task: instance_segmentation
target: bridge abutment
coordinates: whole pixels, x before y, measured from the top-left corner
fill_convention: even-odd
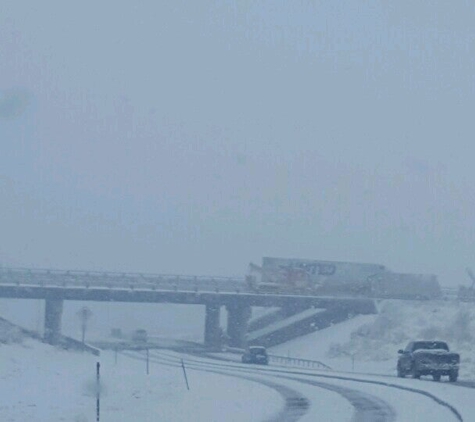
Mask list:
[[[207,347],[219,347],[221,343],[220,317],[220,304],[214,304],[212,305],[206,305],[205,318],[205,325],[204,342]]]
[[[45,310],[44,340],[48,343],[53,345],[58,343],[61,333],[61,320],[63,309],[63,300],[53,299],[46,299]]]
[[[232,347],[237,347],[242,348],[246,346],[246,336],[248,329],[248,322],[250,318],[251,314],[251,306],[244,304],[240,304],[238,305],[229,305],[226,307],[228,312],[227,327],[227,334],[229,338],[229,345]]]

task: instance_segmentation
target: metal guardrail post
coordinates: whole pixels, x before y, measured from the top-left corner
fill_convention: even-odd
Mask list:
[[[96,421],[100,421],[100,362],[96,362],[96,391]]]
[[[269,358],[273,361],[277,363],[281,363],[286,364],[306,367],[313,368],[319,368],[329,370],[331,370],[331,368],[321,362],[305,359],[297,358],[293,358],[277,355],[269,355]]]

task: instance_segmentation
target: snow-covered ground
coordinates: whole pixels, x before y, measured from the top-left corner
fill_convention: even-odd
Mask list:
[[[188,370],[190,390],[186,389],[182,369],[150,364],[150,375],[146,375],[146,364],[120,355],[116,363],[113,353],[103,352],[99,360],[101,365],[101,421],[169,421],[254,421],[265,420],[283,405],[281,397],[273,390],[254,382],[218,375]],[[24,340],[18,343],[0,344],[0,420],[12,422],[51,422],[62,421],[83,422],[96,420],[96,358],[90,355],[59,350],[32,340]]]
[[[353,375],[354,380],[318,378],[302,375],[291,375],[292,380],[275,374],[253,373],[250,366],[245,373],[226,368],[222,372],[253,377],[256,381],[251,381],[197,370],[197,364],[187,363],[190,389],[187,391],[181,368],[164,366],[151,359],[149,376],[144,361],[119,354],[116,364],[113,352],[104,352],[100,358],[101,368],[101,421],[154,421],[239,422],[287,420],[276,417],[285,405],[281,395],[273,389],[255,382],[272,380],[296,392],[308,401],[309,408],[299,421],[304,422],[318,420],[329,422],[341,422],[354,420],[356,402],[369,398],[396,417],[397,421],[417,421],[448,422],[456,419],[450,410],[437,404],[432,398],[405,390],[379,385],[357,383],[358,379],[381,381],[377,376]],[[11,343],[0,345],[0,357],[2,364],[0,372],[0,412],[2,421],[17,422],[29,421],[50,422],[60,421],[91,422],[96,420],[96,387],[95,376],[97,357],[59,350],[32,340],[15,336]],[[465,421],[470,421],[475,390],[440,383],[394,379],[390,383],[426,391],[439,399],[447,401],[461,413]],[[315,381],[343,389],[346,396],[337,391],[309,384]],[[201,362],[213,362],[202,357]],[[342,375],[331,371],[330,375]]]
[[[332,374],[349,376],[340,371],[353,372],[352,377],[383,381],[411,388],[423,389],[448,401],[466,415],[470,414],[475,390],[455,386],[445,383],[381,377],[361,373],[394,375],[397,351],[413,339],[444,339],[462,355],[461,378],[475,379],[475,350],[472,332],[475,314],[470,305],[453,302],[419,302],[385,301],[379,304],[380,314],[358,317],[273,348],[271,353],[324,361],[336,371]],[[188,420],[199,421],[257,421],[266,420],[277,414],[284,404],[282,396],[272,388],[253,381],[200,371],[190,367],[188,373],[191,390],[186,389],[181,368],[170,367],[151,363],[149,376],[145,370],[145,363],[119,354],[116,365],[113,353],[103,352],[100,357],[102,382],[101,399],[101,421],[165,420],[171,422]],[[64,421],[83,422],[95,420],[95,367],[97,358],[89,355],[63,351],[23,337],[19,331],[0,325],[0,413],[2,421]],[[142,308],[138,313],[126,307],[116,314],[125,319],[130,312],[135,316],[126,328],[144,327],[155,333],[171,335],[171,327],[176,327],[174,338],[191,339],[202,336],[201,307],[190,307],[185,314],[174,317],[175,304]],[[399,420],[422,420],[430,414],[433,421],[453,420],[446,410],[438,408],[430,399],[423,399],[405,391],[335,379],[324,382],[355,389],[385,402],[397,413]],[[352,406],[337,393],[286,379],[285,385],[298,391],[310,401],[311,407],[303,422],[323,413],[328,421],[346,421],[352,418]],[[0,315],[14,320],[34,329],[34,317],[39,310],[32,306],[30,313],[16,314],[18,301],[0,303]],[[110,326],[124,321],[107,319],[107,312],[94,309],[97,321],[90,334],[98,337],[109,334]],[[170,326],[167,331],[153,330],[154,322],[151,316],[160,314],[168,320],[160,322]],[[65,325],[75,328],[75,309],[71,308],[65,315]],[[194,321],[189,327],[180,327],[190,320]],[[258,374],[263,379],[272,377]]]

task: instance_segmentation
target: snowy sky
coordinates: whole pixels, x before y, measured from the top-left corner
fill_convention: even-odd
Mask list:
[[[249,261],[259,261],[263,255],[381,263],[397,271],[437,273],[444,284],[468,283],[463,268],[475,265],[474,117],[475,7],[471,1],[365,1],[267,0],[259,1],[203,0],[195,2],[179,0],[78,2],[3,0],[0,6],[0,234],[0,262],[4,265],[201,274],[243,274]]]

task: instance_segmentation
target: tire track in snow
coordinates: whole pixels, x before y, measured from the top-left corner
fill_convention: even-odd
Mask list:
[[[227,369],[223,370],[215,369],[211,369],[203,365],[188,362],[187,367],[198,371],[223,375],[243,379],[261,384],[275,390],[284,400],[284,407],[275,415],[265,420],[265,422],[297,422],[307,411],[309,407],[309,400],[297,391],[284,385],[257,377],[236,374]],[[155,353],[150,355],[150,361],[161,365],[181,368],[181,361],[178,357],[159,356]],[[124,355],[137,360],[146,360],[145,357],[130,352],[122,352]]]
[[[350,402],[355,410],[355,412],[351,422],[394,422],[396,419],[396,413],[390,405],[381,399],[369,394],[357,390],[326,383],[285,376],[280,376],[274,375],[277,377],[292,380],[336,392]]]
[[[300,378],[274,374],[265,374],[269,376],[281,379],[285,379],[300,383],[305,384],[324,389],[337,393],[349,402],[354,407],[354,413],[352,418],[352,422],[394,422],[396,419],[396,413],[388,403],[374,396],[351,388],[338,386],[313,380],[307,380]],[[193,359],[188,361],[187,366],[191,365],[202,368],[209,368],[209,365],[224,368],[229,371],[229,366],[224,364],[209,363]],[[179,358],[155,351],[151,354],[154,358],[170,362]],[[252,373],[257,372],[249,368],[239,367],[232,367],[233,371]],[[302,405],[301,403],[292,401],[294,405]],[[288,421],[284,415],[284,419],[277,419],[280,421]],[[306,408],[310,407],[307,401]]]
[[[463,419],[460,413],[454,406],[431,393],[427,392],[427,391],[382,381],[360,379],[347,376],[334,375],[310,373],[306,372],[275,369],[257,367],[253,367],[254,370],[262,373],[264,372],[271,373],[295,375],[301,375],[309,377],[314,377],[355,382],[366,384],[372,384],[401,390],[422,395],[432,400],[439,405],[448,409],[459,422],[463,422]],[[235,363],[233,364],[218,364],[225,366],[239,369],[243,365],[227,360],[222,357],[215,357],[207,353],[191,353],[188,351],[187,353],[193,356],[204,356],[210,359],[222,362],[225,361]],[[218,365],[217,363],[208,362],[209,365]]]

